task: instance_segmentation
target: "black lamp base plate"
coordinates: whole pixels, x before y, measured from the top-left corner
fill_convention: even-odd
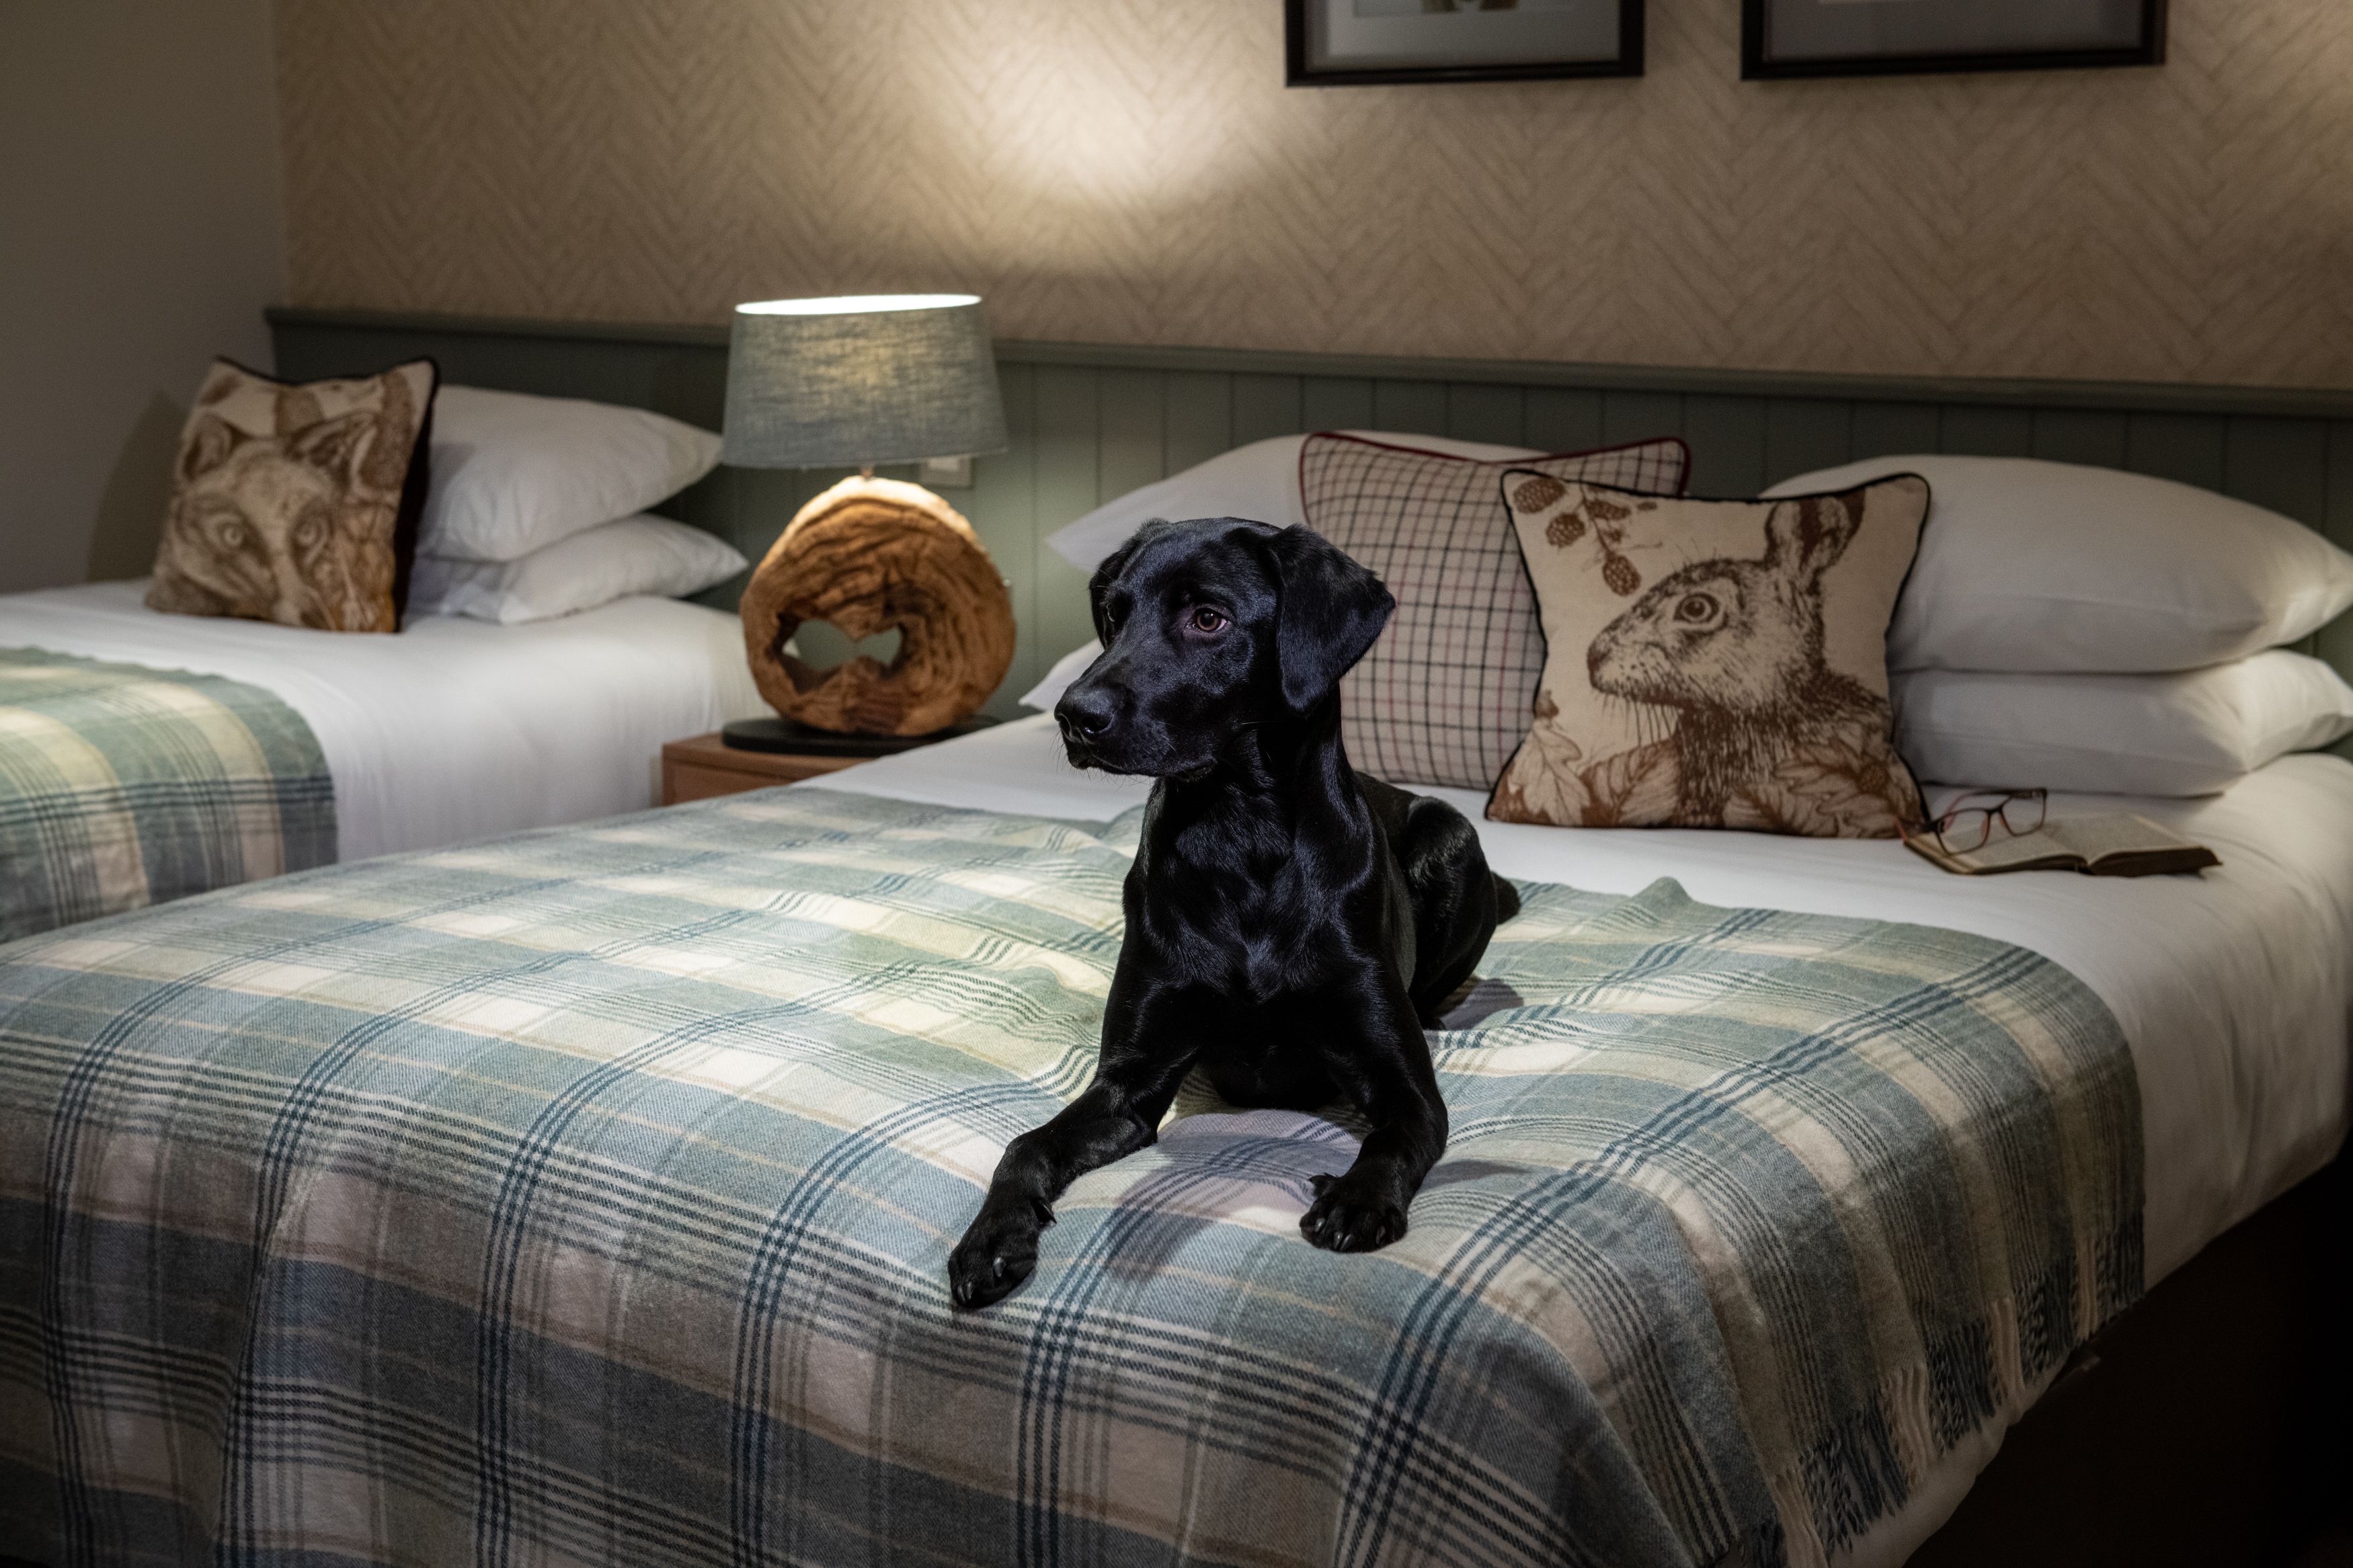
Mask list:
[[[875,759],[972,733],[992,726],[998,721],[977,715],[930,734],[913,736],[856,734],[825,731],[778,716],[738,721],[725,724],[721,734],[725,746],[747,752]]]

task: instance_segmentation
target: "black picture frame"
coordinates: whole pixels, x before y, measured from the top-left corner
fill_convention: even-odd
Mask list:
[[[1809,59],[1771,59],[1767,57],[1767,14],[1775,0],[1743,0],[1741,77],[1745,79],[1773,79],[2161,65],[2165,59],[2167,0],[2143,0],[2139,42],[2128,47],[2062,50],[1991,50],[1965,53],[1898,55]]]
[[[1311,68],[1308,58],[1308,6],[1323,0],[1284,0],[1286,87],[1307,87],[1641,77],[1644,69],[1643,0],[1619,0],[1619,53],[1613,59],[1412,67],[1386,66],[1358,68]]]

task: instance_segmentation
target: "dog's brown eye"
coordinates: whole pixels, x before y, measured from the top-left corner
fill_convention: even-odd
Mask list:
[[[1227,617],[1218,610],[1206,606],[1197,606],[1190,614],[1190,624],[1193,629],[1203,634],[1214,634],[1223,629],[1228,623]]]

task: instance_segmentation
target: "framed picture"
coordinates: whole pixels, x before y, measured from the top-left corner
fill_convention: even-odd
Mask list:
[[[1304,86],[1641,75],[1643,0],[1285,0],[1287,85]]]
[[[1746,79],[1889,74],[2159,64],[2164,58],[2165,0],[1744,0],[1742,76]]]

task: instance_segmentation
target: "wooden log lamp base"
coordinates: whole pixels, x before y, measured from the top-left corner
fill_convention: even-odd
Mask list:
[[[761,694],[785,719],[808,728],[789,732],[765,720],[730,724],[726,743],[752,750],[813,752],[811,730],[842,737],[889,737],[914,744],[942,737],[974,714],[1004,679],[1015,648],[1015,624],[1007,587],[967,521],[927,489],[896,480],[855,475],[818,495],[798,512],[764,558],[741,598],[741,614],[750,669]],[[826,619],[854,641],[897,627],[902,640],[889,666],[862,654],[829,669],[814,669],[785,647],[802,621]]]

